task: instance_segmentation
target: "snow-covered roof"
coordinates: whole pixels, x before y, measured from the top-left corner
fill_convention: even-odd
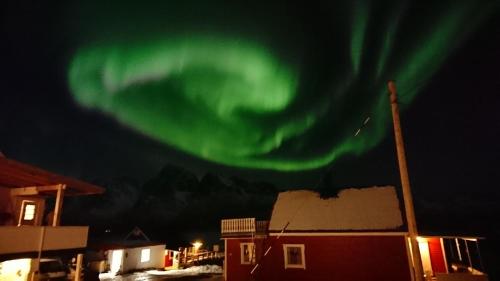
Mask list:
[[[300,190],[283,192],[279,193],[277,200],[274,205],[269,227],[270,232],[281,231],[288,224],[285,230],[289,232],[297,231],[301,232],[306,231],[346,231],[393,230],[402,226],[403,224],[398,198],[394,187],[390,186],[373,187],[358,189],[354,188],[341,190],[337,197],[333,198],[322,199],[317,192],[306,190]]]

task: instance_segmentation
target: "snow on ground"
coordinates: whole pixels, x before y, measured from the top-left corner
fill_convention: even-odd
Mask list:
[[[121,275],[116,275],[113,273],[108,272],[99,274],[99,279],[102,280],[127,281],[136,280],[153,280],[152,276],[153,277],[159,277],[172,278],[188,276],[196,276],[204,274],[222,274],[222,267],[217,265],[205,265],[201,266],[195,266],[184,269],[172,270],[162,271],[164,270],[149,270],[141,272],[136,272],[131,274]]]
[[[195,266],[184,269],[172,270],[165,271],[157,270],[151,270],[145,272],[152,275],[160,275],[183,276],[193,276],[201,274],[221,274],[222,272],[222,267],[217,265],[204,265],[200,266]]]

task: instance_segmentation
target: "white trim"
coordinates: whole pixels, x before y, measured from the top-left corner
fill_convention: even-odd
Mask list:
[[[457,238],[471,241],[475,241],[483,239],[485,239],[484,237],[474,236],[451,236],[429,235],[419,235],[419,237],[426,238],[440,238],[453,239]]]
[[[227,239],[224,239],[224,260],[223,258],[224,274],[223,279],[226,280],[227,280],[227,271],[228,263],[227,246]]]
[[[286,232],[281,234],[279,233],[269,233],[269,236],[403,236],[407,235],[407,232],[290,232]]]
[[[448,264],[448,263],[447,259],[444,245],[444,241],[443,238],[439,238],[441,249],[445,265],[447,275],[449,273]]]
[[[244,242],[240,243],[240,264],[255,264],[255,244],[252,242]],[[246,246],[248,247],[249,255],[249,261],[244,261],[244,247]]]
[[[39,210],[38,209],[38,205],[36,201],[32,200],[22,200],[21,203],[21,208],[18,220],[18,226],[21,226],[24,221],[32,222],[34,226],[35,225],[37,224],[36,220],[37,220]],[[33,205],[35,206],[34,211],[33,218],[28,220],[26,219],[25,218],[26,207],[29,205]]]
[[[458,238],[453,239],[455,240],[455,244],[457,251],[459,259],[459,261],[463,261],[460,247],[458,240]]]
[[[247,240],[252,239],[251,236],[250,232],[247,236],[241,236],[227,237],[223,237],[219,239],[221,240]],[[254,235],[254,239],[263,239],[267,238],[267,235]]]
[[[305,259],[305,248],[304,244],[283,244],[284,258],[284,267],[285,269],[290,268],[295,268],[304,269],[306,268]],[[301,249],[301,258],[302,264],[299,265],[295,264],[289,264],[287,258],[288,257],[287,252],[287,248],[292,248],[290,247],[299,248]]]
[[[410,273],[411,281],[415,281],[414,271],[414,267],[413,260],[412,250],[410,246],[410,239],[406,234],[405,239],[405,246],[407,254],[408,264]]]

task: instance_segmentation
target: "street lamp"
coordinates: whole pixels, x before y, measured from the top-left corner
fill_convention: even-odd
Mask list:
[[[197,252],[203,244],[201,241],[196,241],[192,243],[192,244],[194,248],[195,252]]]

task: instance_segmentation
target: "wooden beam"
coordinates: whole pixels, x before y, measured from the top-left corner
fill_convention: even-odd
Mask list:
[[[53,191],[55,192],[58,191],[60,184],[55,185],[37,186],[32,186],[16,188],[11,189],[11,195],[14,196],[28,196],[39,195],[41,191],[42,192],[46,192]],[[64,185],[63,189],[66,189],[66,186]]]
[[[37,186],[37,190],[41,192],[48,191],[57,191],[61,185],[63,190],[67,189],[66,188],[66,185],[61,183],[61,184],[50,185],[42,186]]]
[[[81,281],[82,264],[83,258],[83,254],[79,253],[77,254],[76,267],[74,279],[76,281]]]
[[[67,187],[72,189],[75,195],[79,194],[83,195],[94,194],[99,194],[104,192],[104,189],[98,186],[72,178],[53,173],[33,166],[10,159],[0,157],[0,186],[15,188],[27,186],[48,186],[55,185],[59,183],[64,183]]]
[[[39,194],[37,189],[35,188],[37,187],[24,187],[20,188],[12,188],[10,192],[11,196],[30,196],[37,195]]]
[[[52,226],[59,226],[62,209],[63,202],[64,196],[65,185],[63,184],[59,184],[61,185],[58,185],[56,200],[56,202],[54,208],[54,213],[53,222]]]

